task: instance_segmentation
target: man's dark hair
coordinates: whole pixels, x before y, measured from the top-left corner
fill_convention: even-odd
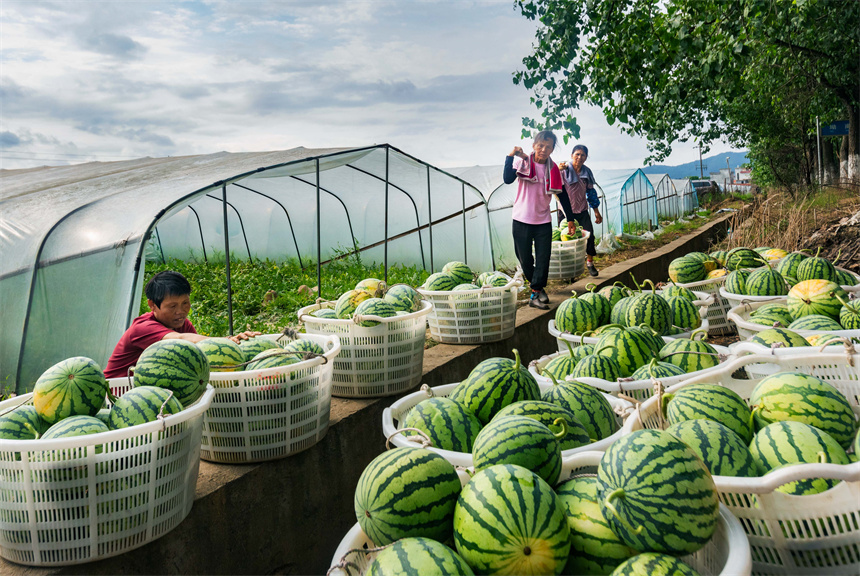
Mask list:
[[[554,150],[557,145],[558,141],[556,135],[552,131],[548,130],[544,130],[539,132],[534,136],[533,143],[544,140],[552,141]]]
[[[182,296],[191,294],[191,288],[190,284],[184,276],[178,272],[167,270],[155,274],[146,284],[144,290],[147,299],[152,301],[159,308],[165,297],[172,296]]]
[[[580,144],[575,146],[574,146],[571,153],[571,156],[575,153],[580,150],[583,151],[587,158],[588,154],[588,150],[586,146]]]

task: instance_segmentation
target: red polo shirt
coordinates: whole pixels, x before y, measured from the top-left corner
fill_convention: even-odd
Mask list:
[[[171,332],[186,333],[197,333],[190,321],[186,318],[182,327],[178,330],[174,330],[163,325],[155,319],[151,311],[136,318],[120,339],[107,363],[104,373],[107,378],[127,377],[128,373],[128,368],[134,365],[144,350],[156,342],[162,340],[165,335]]]

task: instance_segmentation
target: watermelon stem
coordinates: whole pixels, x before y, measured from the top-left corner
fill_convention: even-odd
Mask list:
[[[544,369],[540,371],[541,376],[542,375],[549,375],[549,376],[552,381],[554,386],[560,385],[557,379],[554,374],[550,371]]]
[[[590,282],[585,287],[586,290],[593,293],[597,287],[596,283]]]
[[[821,451],[819,452],[818,453],[818,459],[819,463],[828,463],[827,453],[822,451]]]
[[[574,350],[572,345],[570,341],[569,340],[565,340],[565,342],[569,352],[569,357],[572,358],[574,357]]]
[[[637,291],[641,292],[642,290],[639,283],[638,284],[635,278],[635,277],[631,271],[630,275],[633,283],[636,288]]]
[[[515,372],[519,370],[521,366],[521,361],[519,353],[517,349],[513,349],[512,351],[514,355],[515,359],[515,368],[514,366]]]
[[[675,395],[672,393],[662,394],[660,410],[664,418],[668,416],[667,408],[669,403]]]
[[[834,291],[830,293],[836,298],[850,314],[856,315],[860,315],[860,311],[856,309],[847,302]]]
[[[553,436],[558,440],[562,440],[567,434],[568,430],[567,421],[563,418],[557,418],[553,423],[554,426],[561,426],[561,431]]]
[[[635,535],[639,535],[643,530],[645,528],[641,525],[634,529],[631,524],[623,518],[621,517],[612,501],[617,498],[623,499],[625,495],[624,488],[617,488],[607,496],[604,502],[604,506],[609,510],[619,523]]]
[[[648,283],[650,285],[652,289],[652,293],[656,295],[656,287],[653,281],[649,279],[646,279],[646,280],[642,282],[642,286],[644,286]]]

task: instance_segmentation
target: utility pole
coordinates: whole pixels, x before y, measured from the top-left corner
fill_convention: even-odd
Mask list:
[[[821,135],[819,118],[820,117],[816,116],[816,123],[817,145],[818,169],[819,185],[823,185],[822,153],[821,144]]]
[[[700,167],[700,179],[703,179],[703,169],[702,160],[701,147],[701,143],[699,146]]]
[[[728,180],[726,185],[726,189],[728,192],[728,184],[731,184],[732,182],[731,172],[729,160],[729,156],[726,157],[726,158],[728,174]]]

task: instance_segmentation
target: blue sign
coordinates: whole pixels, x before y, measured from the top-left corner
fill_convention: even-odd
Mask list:
[[[821,136],[835,136],[848,135],[849,125],[848,119],[843,121],[838,121],[821,126]]]

